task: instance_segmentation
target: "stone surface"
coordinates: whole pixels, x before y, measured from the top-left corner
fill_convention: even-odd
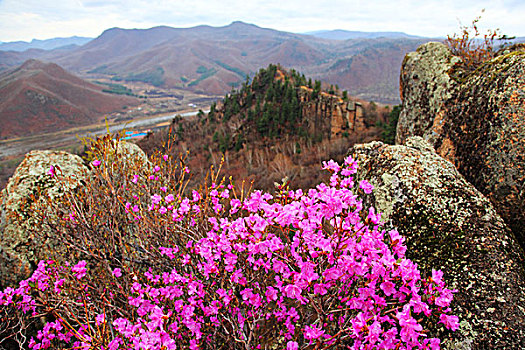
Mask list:
[[[447,47],[441,43],[435,42],[430,42],[419,47],[416,52],[412,52],[407,54],[402,64],[400,79],[400,90],[403,107],[398,122],[396,138],[396,144],[402,144],[407,137],[415,135],[422,136],[429,140],[433,135],[430,129],[435,119],[443,115],[443,101],[451,97],[452,92],[455,82],[447,73],[459,59],[453,55]]]
[[[11,285],[20,279],[28,277],[38,260],[45,257],[45,252],[39,249],[44,243],[33,240],[33,236],[26,230],[38,220],[35,209],[39,206],[44,208],[49,201],[53,201],[61,197],[68,191],[73,190],[82,184],[88,175],[89,171],[80,157],[59,151],[33,151],[28,153],[11,178],[2,193],[0,209],[0,286]],[[56,175],[52,177],[48,173],[51,166],[55,167]]]
[[[432,144],[439,154],[452,162],[466,179],[488,198],[515,234],[523,247],[525,247],[525,50],[522,45],[506,50],[490,61],[483,64],[476,70],[467,74],[459,74],[457,68],[451,69],[454,59],[444,45],[432,44],[433,50],[429,50],[428,44],[423,46],[415,53],[408,54],[402,69],[403,112],[401,113],[396,138],[398,144],[410,136],[422,136]]]
[[[383,212],[383,219],[391,226],[396,227],[407,239],[407,256],[417,263],[423,273],[430,274],[433,269],[442,269],[448,285],[458,290],[455,296],[452,309],[460,319],[460,329],[453,333],[446,331],[438,323],[430,325],[434,336],[439,336],[444,342],[444,349],[476,349],[495,348],[516,349],[525,347],[525,285],[524,256],[514,236],[489,201],[462,176],[451,163],[438,155],[430,144],[420,137],[407,139],[406,145],[388,146],[380,142],[354,146],[349,153],[358,160],[359,168],[356,179],[368,179],[375,187],[373,194],[365,196],[365,205],[372,205]]]

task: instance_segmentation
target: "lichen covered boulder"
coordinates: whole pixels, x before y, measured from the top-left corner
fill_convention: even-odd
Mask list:
[[[401,114],[395,142],[400,143],[410,136],[421,136],[430,142],[440,155],[451,161],[465,178],[489,199],[514,233],[523,247],[525,247],[525,67],[525,51],[523,46],[504,51],[492,60],[484,63],[475,71],[468,73],[462,72],[456,67],[451,66],[454,60],[446,47],[442,44],[439,50],[424,51],[425,45],[415,53],[408,55],[402,68],[403,111]],[[437,67],[433,74],[424,75],[419,72],[426,71],[429,67]],[[443,85],[437,89],[437,82]],[[449,64],[442,64],[448,60]]]
[[[439,324],[431,326],[434,333],[443,340],[444,349],[525,348],[525,284],[524,257],[515,237],[487,199],[459,173],[453,164],[438,155],[430,144],[420,137],[407,139],[406,145],[389,146],[379,142],[354,146],[349,152],[360,164],[356,180],[368,179],[376,190],[366,198],[365,205],[377,207],[383,214],[382,218],[406,237],[407,256],[417,263],[423,273],[431,273],[432,269],[441,269],[444,273],[444,280],[456,290],[452,309],[460,319],[460,329],[453,333],[446,332]]]
[[[35,208],[45,207],[49,201],[57,200],[67,192],[73,190],[82,184],[88,175],[89,171],[80,157],[59,151],[33,151],[28,153],[11,178],[2,193],[0,209],[0,286],[8,286],[23,278],[27,278],[40,258],[45,258],[44,242],[34,240],[28,229],[38,220]],[[61,240],[57,236],[54,240]]]
[[[429,42],[419,47],[416,52],[408,53],[403,60],[400,78],[400,90],[403,107],[398,121],[396,137],[396,144],[402,144],[408,137],[416,135],[421,136],[425,135],[427,140],[433,136],[432,126],[436,118],[443,117],[443,102],[451,97],[455,82],[447,73],[460,59],[454,56],[446,46],[437,42]]]

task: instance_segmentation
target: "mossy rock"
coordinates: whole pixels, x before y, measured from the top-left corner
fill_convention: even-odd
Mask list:
[[[395,142],[401,143],[411,136],[421,136],[430,142],[440,155],[453,163],[464,177],[489,199],[518,239],[519,243],[525,248],[525,52],[523,46],[516,46],[511,49],[503,50],[493,59],[480,65],[474,72],[459,74],[453,63],[457,60],[443,44],[434,43],[424,45],[415,52],[407,55],[401,71],[403,109],[401,113]]]
[[[0,286],[9,286],[24,278],[28,278],[39,259],[46,257],[42,249],[44,242],[36,241],[30,230],[40,218],[36,216],[44,213],[48,203],[59,199],[82,184],[89,175],[89,170],[80,157],[60,151],[32,151],[26,155],[24,160],[17,168],[3,191],[0,209]],[[55,176],[51,176],[48,172],[52,165],[55,169]],[[60,239],[56,238],[56,243],[59,244]],[[37,207],[43,211],[36,211]]]
[[[429,325],[432,335],[442,338],[444,349],[525,348],[525,284],[524,257],[515,237],[487,199],[458,172],[453,164],[438,155],[430,144],[420,137],[407,139],[406,145],[389,146],[379,142],[355,146],[348,152],[358,161],[359,167],[356,180],[367,179],[376,187],[373,194],[366,196],[365,205],[374,206],[383,213],[382,219],[390,226],[397,228],[407,239],[407,256],[417,263],[423,275],[431,273],[432,269],[441,269],[449,286],[457,290],[451,307],[460,320],[460,330],[451,333],[438,324]]]
[[[436,42],[429,42],[419,47],[416,52],[412,52],[406,55],[402,64],[400,79],[400,89],[403,106],[397,125],[396,143],[401,144],[409,137],[414,135],[421,136],[425,135],[427,139],[433,136],[429,131],[434,122],[435,118],[443,112],[443,101],[450,99],[455,82],[447,73],[460,59],[455,57],[444,44]]]

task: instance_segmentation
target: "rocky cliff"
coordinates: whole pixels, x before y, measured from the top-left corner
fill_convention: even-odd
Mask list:
[[[416,52],[407,55],[402,66],[401,83],[403,110],[400,116],[397,132],[396,142],[401,143],[411,136],[421,136],[430,142],[439,154],[453,163],[458,169],[460,173],[493,203],[495,208],[516,235],[521,245],[525,246],[525,64],[525,49],[519,46],[502,52],[470,73],[461,73],[455,64],[460,61],[460,57],[454,57],[445,45],[438,43],[431,43],[421,46]]]
[[[303,85],[298,91],[299,99],[302,105],[302,113],[304,117],[309,123],[310,128],[309,132],[313,134],[320,131],[325,135],[332,139],[339,138],[345,133],[357,136],[369,131],[364,119],[364,109],[360,102],[349,100],[344,100],[337,95],[321,92],[317,98],[312,99],[312,90]]]

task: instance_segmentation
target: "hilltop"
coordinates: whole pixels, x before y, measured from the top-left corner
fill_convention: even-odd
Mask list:
[[[104,87],[89,82],[69,73],[59,66],[53,63],[46,63],[36,60],[29,60],[19,67],[0,73],[0,122],[2,126],[0,130],[0,139],[61,130],[67,128],[89,124],[100,121],[105,114],[120,110],[125,106],[137,105],[137,99],[131,97],[114,95],[103,92]]]
[[[388,123],[389,109],[349,97],[347,92],[330,85],[323,85],[321,81],[309,79],[294,70],[287,70],[277,65],[270,65],[265,69],[261,69],[251,81],[246,80],[238,90],[232,90],[222,101],[212,105],[209,113],[200,113],[193,118],[175,118],[167,134],[164,130],[151,135],[137,144],[151,155],[159,150],[177,155],[189,152],[187,162],[196,172],[194,181],[200,181],[211,165],[218,166],[224,156],[223,172],[237,179],[253,180],[255,188],[272,189],[275,182],[281,182],[283,178],[287,178],[292,187],[303,188],[319,183],[320,179],[317,175],[317,167],[321,160],[329,158],[341,159],[350,145],[359,142],[381,139],[383,130],[376,125]],[[171,141],[171,147],[164,147]]]

